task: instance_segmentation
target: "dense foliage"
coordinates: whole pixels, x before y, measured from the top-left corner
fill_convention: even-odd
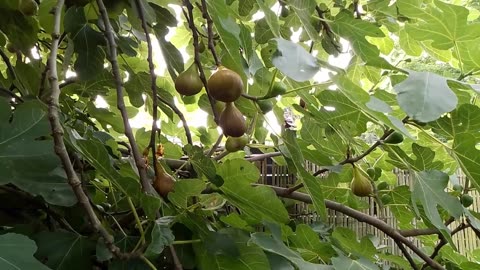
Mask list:
[[[0,269],[230,269],[424,269],[480,269],[480,250],[460,253],[452,240],[452,235],[466,229],[480,235],[480,215],[472,209],[472,195],[480,186],[480,153],[479,149],[480,109],[477,98],[480,69],[480,9],[476,1],[378,0],[327,1],[321,0],[116,0],[1,0],[0,13]],[[377,238],[327,223],[327,209],[335,210],[386,233],[403,253],[391,255],[392,247],[379,246]],[[256,184],[261,174],[254,161],[272,158],[277,166],[287,166],[297,182],[288,188]],[[294,200],[308,203],[318,218],[313,224],[303,224],[289,212]],[[388,208],[397,220],[394,227],[376,217],[357,211],[370,207],[361,196],[371,198],[378,212]],[[412,180],[410,185],[398,185],[394,169],[407,171]],[[460,185],[456,176],[460,169],[467,177]],[[317,171],[307,170],[306,163],[314,164]]]

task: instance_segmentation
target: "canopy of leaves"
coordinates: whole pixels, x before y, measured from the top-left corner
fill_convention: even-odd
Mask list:
[[[286,269],[384,269],[388,266],[404,269],[480,269],[479,249],[465,251],[456,245],[455,234],[464,231],[480,237],[480,214],[475,199],[472,207],[468,202],[480,187],[480,104],[478,100],[480,76],[480,7],[476,1],[422,0],[375,1],[263,0],[76,0],[0,0],[0,203],[0,269]],[[242,95],[234,101],[236,119],[222,119],[225,105],[212,97],[208,80],[220,67],[232,70],[235,83],[242,86]],[[203,83],[199,93],[188,97],[177,93],[178,76],[194,64],[200,72],[187,75]],[[358,197],[350,190],[353,164],[366,176],[373,188],[368,200]],[[226,125],[244,131],[246,143],[231,152],[224,149]],[[349,224],[336,224],[331,209],[348,216]],[[393,213],[394,223],[384,223],[382,213]],[[229,92],[229,78],[222,78],[222,91]],[[387,240],[369,236],[366,232],[384,233]],[[408,182],[396,177],[400,170]],[[369,229],[354,231],[361,224]],[[467,180],[458,178],[460,170]]]

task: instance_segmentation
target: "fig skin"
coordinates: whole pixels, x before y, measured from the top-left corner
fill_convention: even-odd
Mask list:
[[[395,131],[384,140],[384,143],[389,144],[398,144],[402,142],[403,142],[404,138],[402,134],[398,132]]]
[[[182,95],[188,96],[192,96],[198,94],[201,90],[203,88],[203,84],[198,74],[198,69],[194,62],[188,69],[183,72],[176,78],[175,83],[175,88],[178,93]]]
[[[355,166],[353,166],[353,178],[351,184],[351,189],[353,194],[360,197],[366,197],[373,193],[373,188],[371,184],[369,179],[365,176],[363,174],[361,170]]]
[[[213,74],[209,79],[207,83],[209,94],[215,99],[224,102],[233,102],[237,100],[241,96],[244,87],[243,82],[240,76],[235,72],[229,69],[224,67],[220,67],[218,71]]]
[[[224,135],[234,137],[241,137],[245,133],[247,128],[245,119],[241,112],[236,108],[233,102],[229,102],[231,103],[226,103],[225,109],[223,111],[220,115],[219,120],[219,126],[222,128]]]
[[[229,152],[236,152],[244,149],[248,142],[248,139],[246,135],[244,134],[243,136],[239,137],[228,137],[225,144],[225,149]]]
[[[462,195],[460,199],[461,202],[464,207],[467,208],[473,204],[474,200],[470,195],[466,194],[462,194]]]
[[[174,190],[175,181],[171,175],[167,173],[159,163],[158,160],[155,165],[156,166],[158,175],[157,176],[153,182],[153,186],[157,193],[164,198],[167,198],[168,193],[169,193]]]
[[[19,8],[20,12],[26,16],[33,16],[37,14],[39,8],[37,3],[33,0],[21,0],[19,3]]]
[[[274,105],[272,101],[270,100],[259,100],[258,102],[257,100],[257,105],[258,105],[263,114],[267,114],[268,112],[272,111]]]

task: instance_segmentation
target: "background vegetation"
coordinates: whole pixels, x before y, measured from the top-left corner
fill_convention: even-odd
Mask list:
[[[345,1],[303,0],[280,1],[262,0],[200,0],[196,1],[152,0],[91,1],[85,0],[2,0],[0,10],[0,269],[333,269],[445,269],[480,269],[479,250],[460,255],[451,239],[453,234],[465,229],[480,233],[479,214],[471,209],[471,193],[480,187],[478,74],[480,70],[480,11],[476,1],[400,0]],[[245,119],[245,145],[224,148],[226,140],[219,125],[223,107],[209,93],[207,81],[220,65],[239,75],[244,92],[234,103],[242,115],[227,123],[240,123]],[[403,256],[389,254],[374,238],[326,223],[327,209],[336,210],[387,233],[403,252]],[[287,165],[298,181],[293,187],[285,188],[255,184],[261,175],[253,162],[271,156],[278,165]],[[355,194],[373,196],[379,209],[388,207],[398,220],[395,229],[378,218],[357,211],[369,206]],[[289,216],[290,199],[309,203],[319,218],[317,223],[306,225]],[[176,78],[185,71],[207,88],[192,96],[180,95],[175,88]],[[413,179],[412,186],[397,185],[393,168],[407,170]],[[468,179],[460,186],[455,174],[460,168]],[[316,172],[305,170],[304,160],[319,166]],[[458,220],[458,228],[448,225]]]

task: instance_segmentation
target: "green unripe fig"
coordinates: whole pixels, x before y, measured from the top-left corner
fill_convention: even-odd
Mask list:
[[[462,194],[461,198],[460,199],[461,202],[464,207],[468,207],[472,205],[474,200],[473,199],[470,195],[466,194]]]
[[[380,190],[384,190],[388,188],[388,183],[384,182],[380,182],[377,186],[377,189]]]
[[[389,144],[398,144],[402,142],[403,142],[404,138],[402,134],[398,132],[395,131],[387,137],[384,141],[384,143]]]
[[[463,186],[459,184],[454,184],[456,185],[452,185],[454,186],[452,187],[454,191],[458,192],[462,192],[463,190]]]
[[[271,90],[268,96],[275,97],[279,95],[281,95],[285,94],[287,90],[287,86],[282,82],[275,82],[273,85]]]
[[[179,94],[187,96],[192,96],[199,93],[203,87],[203,84],[200,78],[198,72],[198,68],[194,62],[188,69],[179,74],[175,81],[175,88]]]
[[[280,16],[284,18],[288,16],[290,13],[290,12],[284,5],[283,7],[282,5],[281,10]]]
[[[8,42],[6,46],[8,52],[12,53],[16,53],[17,51],[17,50],[13,44],[14,43]]]
[[[205,43],[204,43],[202,39],[201,39],[198,44],[198,49],[199,53],[203,53],[206,49]]]
[[[244,149],[248,142],[248,139],[246,135],[245,134],[240,137],[228,137],[225,144],[225,149],[229,152],[236,152]]]
[[[19,11],[26,16],[33,16],[37,14],[39,8],[37,3],[33,0],[20,0],[19,5]]]
[[[393,199],[389,194],[383,194],[381,197],[381,199],[382,203],[387,204],[391,203]]]
[[[269,112],[273,109],[273,102],[270,100],[260,100],[256,102],[264,115],[265,114]]]
[[[351,189],[353,194],[360,197],[364,197],[368,196],[373,193],[373,188],[371,184],[369,179],[365,176],[359,168],[354,165],[353,168],[353,178],[351,182]]]
[[[247,129],[246,122],[243,115],[235,106],[233,102],[226,103],[225,108],[220,115],[219,120],[219,126],[222,128],[224,135],[234,137],[240,137],[245,133]]]
[[[210,77],[207,84],[209,93],[214,99],[224,102],[233,102],[239,98],[242,94],[244,85],[242,80],[240,76],[235,72],[227,68],[223,67],[219,67],[219,70],[212,75]]]
[[[375,169],[371,167],[369,167],[366,171],[366,172],[371,179],[374,179],[375,177]]]

